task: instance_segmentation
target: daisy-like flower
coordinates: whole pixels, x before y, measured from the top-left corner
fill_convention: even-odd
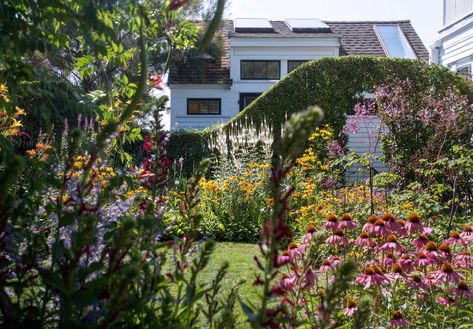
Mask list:
[[[410,272],[414,270],[414,262],[408,254],[404,254],[398,261],[402,268],[404,272]]]
[[[367,220],[367,221],[362,228],[363,231],[368,231],[370,227],[372,227],[374,223],[375,223],[378,218],[377,216],[373,214],[374,215],[369,216]]]
[[[364,272],[355,279],[355,283],[357,284],[364,285],[364,289],[368,289],[372,286],[382,286],[387,283],[389,282],[389,281],[380,269],[376,266],[369,266],[365,268]]]
[[[357,305],[356,301],[350,298],[347,300],[345,309],[343,310],[343,314],[348,317],[352,317],[353,315],[357,310]]]
[[[420,234],[417,238],[412,241],[413,246],[415,247],[417,251],[421,250],[426,244],[428,241],[429,243],[429,238],[424,234]]]
[[[389,213],[384,213],[382,217],[380,218],[383,219],[385,222],[385,226],[388,231],[395,232],[399,234],[400,234],[404,233],[403,226],[400,225],[396,220],[393,214]]]
[[[317,231],[316,227],[312,224],[310,224],[307,228],[303,237],[302,242],[304,244],[309,244],[312,239],[314,234]]]
[[[445,240],[445,243],[449,245],[454,245],[459,244],[464,245],[468,244],[466,242],[460,235],[461,234],[456,231],[452,232],[449,238]]]
[[[401,312],[400,311],[396,311],[394,312],[393,312],[391,320],[389,322],[390,327],[401,327],[410,325],[410,322],[404,318]]]
[[[460,296],[458,297],[464,296],[471,300],[473,300],[473,289],[470,289],[466,281],[460,281],[457,287],[457,288],[451,290],[456,294],[454,295]]]
[[[368,233],[364,232],[361,232],[359,236],[355,241],[354,243],[357,245],[362,246],[367,249],[374,248],[376,245],[376,243],[370,238]]]
[[[392,266],[390,275],[388,273],[389,278],[393,281],[397,279],[403,279],[407,280],[408,278],[408,277],[404,272],[400,264],[398,263],[394,263]]]
[[[351,230],[355,229],[358,225],[359,224],[352,220],[352,216],[350,214],[344,213],[341,217],[338,228],[341,229],[346,229]]]
[[[337,230],[338,228],[338,220],[336,215],[332,214],[328,216],[327,215],[326,221],[324,224],[324,228],[328,230],[329,229],[333,230]]]
[[[378,250],[385,251],[396,251],[403,252],[406,250],[405,249],[401,244],[397,242],[397,239],[394,234],[389,234],[386,239],[386,242],[379,246],[378,245]]]
[[[447,262],[446,262],[444,263],[443,263],[440,270],[432,272],[429,274],[429,278],[435,283],[439,285],[445,283],[457,283],[463,278],[459,273],[455,272],[451,264]]]
[[[315,285],[316,279],[316,275],[312,270],[308,269],[305,274],[304,276],[304,280],[301,286],[303,290],[304,289],[311,288]]]
[[[417,274],[413,274],[415,275],[411,275],[409,280],[407,281],[407,285],[417,290],[419,289],[428,290],[430,286],[429,285],[430,281],[423,278],[419,275]]]
[[[336,266],[342,262],[342,260],[339,256],[335,255],[332,255],[328,257],[328,259],[334,267],[335,266]]]
[[[418,215],[416,214],[411,214],[408,218],[408,220],[406,224],[405,223],[405,227],[408,233],[410,234],[423,231],[423,226]]]
[[[378,236],[386,236],[388,233],[387,229],[386,229],[384,220],[380,219],[377,219],[372,226],[368,229],[368,233]]]
[[[418,266],[423,266],[423,267],[431,265],[435,263],[435,260],[428,258],[424,252],[419,252],[416,257],[415,262],[417,265]]]
[[[438,251],[437,245],[432,241],[428,241],[422,250],[428,258],[433,259],[431,260],[437,261],[441,258]]]
[[[466,249],[462,249],[461,253],[460,254],[455,256],[455,260],[457,265],[461,268],[469,270],[473,270],[473,257],[472,257],[470,252]]]
[[[348,239],[341,230],[336,230],[331,236],[326,239],[325,243],[332,245],[336,245],[345,246],[348,244]]]
[[[385,257],[381,260],[381,264],[385,267],[387,268],[391,266],[395,263],[396,263],[396,258],[392,252],[388,252]]]
[[[319,269],[319,272],[330,271],[334,270],[334,268],[331,263],[328,259],[324,259],[322,262],[322,264]]]
[[[469,225],[465,225],[462,233],[460,233],[460,237],[466,241],[468,243],[472,243],[473,241],[473,227]]]
[[[291,256],[289,255],[289,251],[285,250],[284,250],[282,254],[278,256],[277,260],[277,264],[278,266],[282,266],[289,263],[291,260]]]
[[[452,256],[451,254],[451,250],[449,246],[449,245],[444,242],[438,246],[438,252],[439,258],[443,260],[444,261],[446,260],[451,261]]]
[[[437,298],[437,302],[440,304],[444,305],[448,307],[452,304],[455,303],[455,300],[452,298],[448,296],[449,297],[441,297]]]
[[[302,254],[298,247],[297,243],[293,242],[290,242],[288,246],[287,250],[291,259],[299,258],[298,257]]]

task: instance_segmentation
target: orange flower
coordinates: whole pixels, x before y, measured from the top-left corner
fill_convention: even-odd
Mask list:
[[[35,149],[31,149],[27,151],[26,150],[26,154],[31,157],[32,157],[36,156],[36,152]]]
[[[45,150],[43,151],[49,150],[53,148],[51,145],[41,144],[43,143],[37,143],[36,145],[36,149],[39,150]]]

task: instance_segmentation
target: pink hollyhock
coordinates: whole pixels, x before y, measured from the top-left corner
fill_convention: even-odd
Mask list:
[[[464,245],[468,244],[466,242],[460,235],[457,231],[455,231],[451,233],[450,238],[446,239],[445,242],[446,244],[450,245],[454,245],[459,244]]]
[[[145,151],[150,152],[152,148],[152,144],[151,139],[149,135],[146,135],[144,138],[144,143],[143,147]]]
[[[346,246],[348,243],[348,239],[341,230],[336,230],[331,236],[326,239],[325,243],[332,245]]]
[[[355,241],[354,243],[367,249],[373,248],[377,245],[376,244],[369,236],[368,233],[364,232],[361,232],[359,236]]]
[[[410,324],[410,322],[405,319],[400,311],[396,311],[394,312],[393,312],[391,320],[389,322],[390,327],[398,327],[409,326]]]
[[[368,233],[373,235],[380,236],[384,236],[388,235],[388,232],[385,226],[385,224],[384,220],[380,219],[377,219],[372,226],[368,229]]]
[[[430,273],[429,276],[433,283],[435,283],[439,285],[445,283],[458,283],[463,277],[459,273],[455,272],[451,264],[447,262],[446,261],[443,265],[442,263],[441,269]]]
[[[333,230],[337,230],[338,228],[338,220],[336,215],[332,214],[328,216],[327,217],[326,221],[324,224],[324,228],[328,230],[330,229]]]
[[[429,243],[429,238],[424,234],[420,234],[417,238],[412,241],[413,246],[415,247],[417,251],[421,250],[426,244],[428,241]]]
[[[464,296],[471,300],[473,300],[473,290],[469,288],[468,284],[464,281],[461,281],[456,288],[452,290],[455,294],[456,295],[460,297]]]
[[[368,289],[372,286],[382,286],[387,283],[389,282],[389,281],[380,269],[376,266],[370,267],[372,266],[369,266],[365,268],[364,273],[356,277],[355,282],[357,284],[364,285],[364,289]]]
[[[405,250],[405,248],[399,243],[398,243],[396,238],[394,234],[389,234],[386,239],[386,242],[379,246],[377,248],[382,251],[395,251],[404,252]]]
[[[377,216],[373,214],[374,215],[369,216],[367,222],[362,228],[363,231],[369,231],[369,230],[374,224],[378,218]]]
[[[343,230],[344,229],[352,230],[356,228],[358,225],[358,223],[357,223],[352,220],[352,216],[350,214],[344,213],[341,217],[338,228]]]
[[[357,305],[356,301],[352,299],[348,299],[346,303],[346,306],[344,310],[343,309],[343,314],[348,317],[352,317],[353,315],[357,310]]]
[[[405,223],[405,227],[408,233],[411,234],[416,232],[420,232],[423,230],[423,226],[421,223],[419,216],[416,214],[411,214],[408,218],[408,220],[406,224]]]

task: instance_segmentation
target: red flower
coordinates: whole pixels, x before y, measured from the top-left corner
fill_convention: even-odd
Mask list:
[[[147,151],[147,152],[151,151],[152,146],[151,139],[149,135],[146,135],[144,139],[145,141],[143,146],[145,151]]]
[[[152,75],[148,77],[148,81],[149,81],[154,84],[153,88],[160,90],[163,90],[163,87],[160,85],[163,81],[162,76],[159,74],[155,74],[157,75]]]

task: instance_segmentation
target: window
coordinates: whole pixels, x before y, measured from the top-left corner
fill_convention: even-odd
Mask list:
[[[187,115],[221,115],[221,99],[213,99],[207,98],[209,99],[187,99]]]
[[[241,72],[240,72],[242,80],[276,80],[280,79],[280,61],[270,61],[248,60],[242,60],[241,63]]]
[[[240,111],[241,111],[245,108],[258,97],[262,94],[260,93],[240,93],[240,101],[239,99]]]
[[[392,57],[405,58],[416,59],[417,57],[414,52],[406,38],[404,34],[398,25],[375,25],[375,30],[387,56]]]
[[[289,60],[288,63],[288,73],[292,72],[295,69],[304,63],[308,62],[308,60]]]
[[[472,74],[471,65],[467,65],[462,67],[461,67],[457,69],[457,72],[463,75],[468,79],[472,79]]]

